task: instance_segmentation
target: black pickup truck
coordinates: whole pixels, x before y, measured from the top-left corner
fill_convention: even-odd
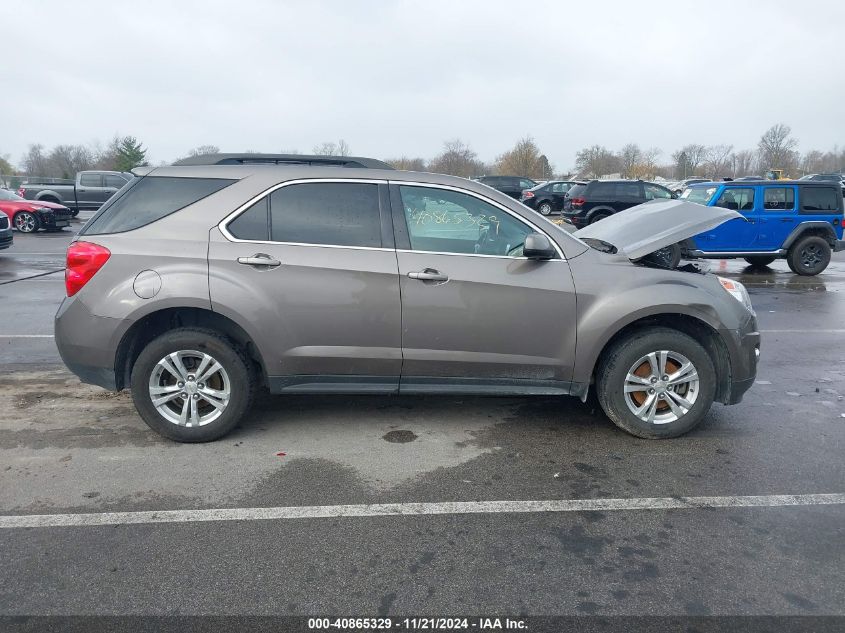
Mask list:
[[[125,172],[105,171],[83,171],[77,173],[75,182],[63,184],[46,183],[31,179],[23,182],[17,192],[20,196],[29,200],[36,200],[61,204],[71,209],[72,215],[76,216],[81,209],[97,209],[117,191],[134,178],[133,174]]]

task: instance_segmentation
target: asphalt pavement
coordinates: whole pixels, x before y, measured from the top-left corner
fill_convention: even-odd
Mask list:
[[[52,317],[63,296],[63,252],[79,222],[60,234],[16,235],[13,249],[0,252],[0,586],[0,615],[397,615],[845,615],[845,504],[820,500],[845,493],[845,361],[840,342],[845,336],[845,253],[838,253],[826,273],[810,279],[793,275],[782,260],[761,272],[732,261],[712,261],[712,270],[746,283],[759,317],[763,345],[758,380],[739,406],[715,405],[700,428],[680,439],[644,441],[619,431],[603,416],[594,399],[310,396],[262,397],[249,421],[228,438],[206,445],[178,445],[151,433],[134,411],[129,397],[80,384],[60,363],[52,337]],[[61,526],[9,527],[3,519],[48,514]],[[450,503],[479,502],[473,512],[458,511]],[[553,510],[534,509],[529,502],[559,502]]]

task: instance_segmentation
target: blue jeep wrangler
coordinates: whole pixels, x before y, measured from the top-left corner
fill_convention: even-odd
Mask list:
[[[683,191],[680,198],[708,206],[718,206],[739,211],[746,218],[731,220],[712,230],[699,234],[681,245],[687,256],[705,258],[743,258],[752,266],[766,266],[778,258],[785,258],[792,272],[802,275],[817,275],[828,266],[832,252],[845,249],[843,238],[843,193],[834,183],[782,180],[778,181],[736,181],[693,184]]]

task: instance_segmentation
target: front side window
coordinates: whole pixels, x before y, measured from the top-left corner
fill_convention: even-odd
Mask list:
[[[671,199],[671,195],[669,191],[666,190],[661,187],[651,184],[644,184],[644,191],[646,200],[661,199],[665,198],[667,199]]]
[[[801,194],[801,210],[804,212],[835,212],[839,211],[839,202],[842,198],[842,194],[831,187],[802,187]]]
[[[488,255],[521,257],[526,236],[534,231],[530,226],[518,220],[506,212],[476,197],[460,192],[442,189],[411,186],[399,186],[412,250],[471,255]]]
[[[718,200],[715,205],[716,206],[739,211],[749,211],[754,209],[754,188],[726,188]]]
[[[339,182],[326,183],[305,183],[286,186],[273,191],[270,196],[271,241],[324,245],[369,247],[382,247],[378,184]]]
[[[771,187],[764,190],[764,210],[771,211],[782,211],[794,209],[794,190],[790,187]]]

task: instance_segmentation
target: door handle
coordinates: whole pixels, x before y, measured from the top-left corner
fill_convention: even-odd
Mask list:
[[[239,257],[236,261],[240,264],[248,265],[258,267],[275,268],[281,265],[280,261],[266,254],[259,253],[249,257]]]
[[[424,281],[430,281],[445,282],[449,280],[448,276],[443,274],[436,270],[427,267],[424,271],[414,272],[408,272],[408,278]]]

